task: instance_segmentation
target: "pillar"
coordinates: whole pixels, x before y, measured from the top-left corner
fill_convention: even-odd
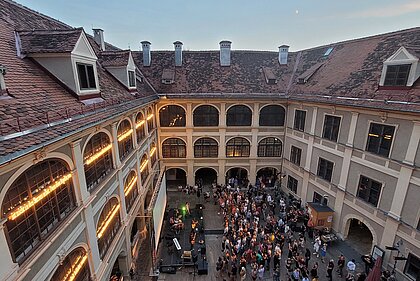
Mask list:
[[[139,145],[138,145],[137,141],[136,124],[136,114],[132,114],[130,117],[131,122],[132,124],[133,132],[132,137],[133,145],[134,149],[137,149]]]
[[[73,172],[73,180],[79,202],[85,204],[90,196],[90,193],[88,192],[84,170],[84,162],[80,143],[81,139],[70,143],[72,154],[73,161],[75,165],[75,169]]]
[[[12,256],[10,252],[5,233],[5,224],[6,220],[3,220],[0,224],[0,252],[1,250],[0,259],[0,274],[1,278],[4,278],[4,280],[14,280],[17,274],[17,272],[19,268],[18,264],[13,262]]]
[[[112,140],[111,138],[112,145],[112,149],[113,161],[114,169],[121,166],[121,162],[120,160],[118,148],[117,129],[117,122],[115,122],[111,124],[111,128]]]
[[[98,245],[97,240],[96,229],[96,225],[94,219],[93,209],[91,205],[88,205],[82,212],[83,219],[85,223],[86,229],[85,233],[87,242],[89,247],[89,262],[91,273],[95,276],[97,275],[101,262]]]
[[[221,103],[220,106],[219,123],[219,127],[225,127],[226,125],[226,103]]]

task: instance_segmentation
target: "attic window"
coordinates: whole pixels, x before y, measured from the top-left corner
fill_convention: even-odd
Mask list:
[[[93,65],[89,64],[87,64],[77,63],[77,68],[79,80],[80,89],[83,90],[96,89],[96,82]]]
[[[130,88],[135,87],[136,87],[136,85],[135,72],[133,71],[128,71],[129,85]]]
[[[385,79],[384,84],[384,86],[406,86],[407,84],[408,77],[410,72],[411,64],[404,64],[402,65],[388,65],[387,67]]]
[[[0,65],[0,96],[7,93],[6,89],[5,80],[4,82],[4,77],[6,73],[6,67],[2,65]]]
[[[271,69],[267,68],[263,68],[263,72],[265,77],[266,83],[271,85],[276,84],[277,84],[277,79],[275,75],[274,74]]]
[[[333,51],[333,47],[329,47],[326,51],[323,56],[325,57],[329,56],[332,51]]]
[[[162,83],[165,84],[173,84],[175,79],[175,71],[171,69],[164,69],[162,75]]]

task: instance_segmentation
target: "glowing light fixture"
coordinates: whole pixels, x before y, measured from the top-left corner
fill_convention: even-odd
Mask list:
[[[379,137],[379,135],[371,133],[369,133],[369,136],[374,137]]]
[[[143,171],[147,166],[147,164],[149,160],[148,159],[146,160],[142,163],[140,168],[140,172],[144,172]]]
[[[133,131],[133,129],[129,129],[129,130],[119,136],[118,137],[118,141],[120,142],[125,139],[131,136],[131,135]]]
[[[136,129],[137,129],[142,126],[145,122],[143,119],[141,122],[140,120],[140,122],[136,124]]]
[[[97,237],[100,238],[102,237],[109,225],[112,221],[119,211],[119,209],[120,205],[118,204],[113,207],[113,208],[108,214],[107,216],[101,224],[98,229],[97,233]]]
[[[150,156],[154,156],[153,155],[156,151],[156,147],[153,147],[150,152]]]
[[[88,258],[86,254],[82,255],[84,256],[79,256],[75,262],[68,271],[62,280],[65,281],[71,281],[76,280],[77,275],[83,267],[86,262]]]
[[[101,149],[97,152],[91,156],[85,159],[85,165],[89,165],[102,156],[112,148],[112,144],[110,144]]]
[[[14,220],[31,208],[36,204],[46,197],[52,192],[67,182],[72,177],[71,173],[67,173],[60,178],[58,179],[50,185],[43,189],[35,196],[21,205],[8,216],[9,221],[10,220]]]
[[[125,196],[127,196],[133,188],[135,186],[137,179],[137,175],[135,175],[132,180],[131,180],[127,186],[124,191]]]
[[[147,117],[147,120],[149,120],[153,118],[153,114],[149,114]]]

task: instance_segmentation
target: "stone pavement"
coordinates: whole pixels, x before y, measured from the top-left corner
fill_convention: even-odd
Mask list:
[[[221,249],[221,245],[222,235],[206,234],[207,253],[207,257],[209,265],[209,275],[194,275],[193,267],[187,268],[180,268],[176,274],[160,274],[157,280],[174,281],[180,280],[185,281],[202,281],[207,280],[212,281],[225,279],[229,280],[227,276],[220,276],[215,267],[217,259],[222,254]],[[340,278],[335,271],[337,268],[336,262],[341,253],[346,257],[346,262],[354,258],[356,261],[356,273],[364,271],[364,265],[361,259],[361,254],[344,241],[334,241],[328,248],[324,264],[313,254],[309,263],[309,269],[317,261],[319,264],[318,272],[320,281],[327,280],[326,275],[326,270],[327,264],[330,259],[334,259],[335,267],[333,273],[333,280],[345,280],[345,278]],[[206,230],[209,229],[222,229],[222,215],[218,213],[218,206],[213,205],[213,200],[207,203],[193,195],[187,195],[172,190],[168,194],[168,202],[171,208],[189,201],[193,207],[195,203],[203,203],[205,207],[204,212]],[[285,250],[282,257],[281,264],[281,281],[287,281],[285,262],[287,258],[287,249]],[[273,271],[266,271],[263,280],[273,280]],[[312,251],[312,241],[308,239],[306,247]],[[250,268],[248,266],[246,281],[251,280]],[[150,280],[143,274],[139,280]],[[347,271],[344,268],[344,277]],[[238,275],[235,280],[240,280]]]

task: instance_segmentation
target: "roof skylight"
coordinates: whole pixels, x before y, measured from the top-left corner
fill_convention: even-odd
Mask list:
[[[325,57],[331,55],[329,54],[333,51],[333,47],[329,47],[326,51],[323,56]]]

